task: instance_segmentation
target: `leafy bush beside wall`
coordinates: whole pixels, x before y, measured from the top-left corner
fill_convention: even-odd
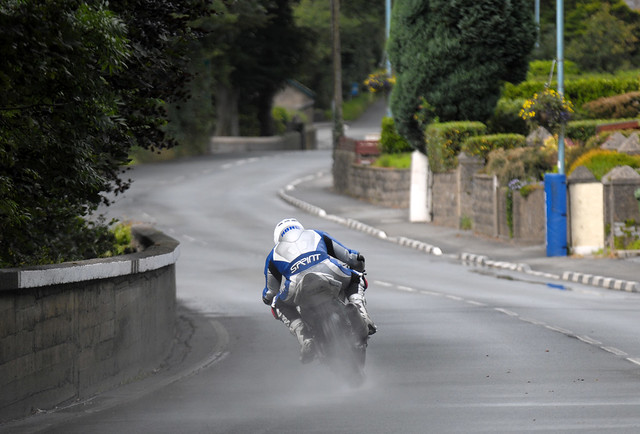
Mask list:
[[[486,161],[488,154],[495,149],[511,149],[519,147],[524,147],[526,144],[526,136],[519,134],[495,134],[491,135],[473,136],[464,140],[460,149],[467,154],[481,157]]]
[[[398,153],[411,152],[413,149],[406,139],[398,133],[395,127],[394,119],[390,117],[383,117],[382,122],[380,141],[380,149],[382,153],[391,154]]]
[[[429,164],[433,172],[437,173],[441,173],[455,168],[458,165],[457,156],[461,150],[462,144],[464,140],[470,137],[485,134],[487,130],[486,125],[480,122],[474,121],[455,121],[457,122],[435,123],[431,124],[426,128],[425,137],[427,152],[429,159]]]

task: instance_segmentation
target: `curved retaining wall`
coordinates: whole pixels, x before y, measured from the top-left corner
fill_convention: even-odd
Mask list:
[[[51,408],[69,401],[85,398],[150,372],[159,366],[168,353],[175,335],[176,301],[175,263],[179,255],[179,242],[151,228],[134,227],[134,236],[147,248],[142,252],[108,259],[83,261],[47,266],[0,270],[0,421],[23,417],[39,409]]]

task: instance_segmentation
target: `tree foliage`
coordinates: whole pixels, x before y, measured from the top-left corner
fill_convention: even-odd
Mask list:
[[[404,2],[396,2],[393,8],[391,34],[388,50],[397,79],[391,98],[391,106],[398,131],[410,140],[413,146],[424,151],[423,132],[414,115],[422,97],[434,108],[436,116],[441,120],[486,120],[491,115],[498,99],[503,81],[518,82],[526,77],[527,57],[534,45],[535,31],[531,9],[525,0],[487,0],[479,2],[475,0],[412,0]]]
[[[127,162],[130,146],[171,146],[164,132],[163,101],[180,97],[180,83],[185,79],[180,63],[179,38],[189,38],[189,30],[185,24],[197,8],[185,5],[180,9],[172,6],[172,2],[124,1],[109,5],[100,1],[50,0],[45,2],[33,0],[7,0],[0,5],[0,96],[0,250],[0,266],[56,262],[95,256],[111,247],[112,238],[102,223],[86,219],[100,204],[109,202],[108,195],[122,193],[130,183],[121,179],[121,166]]]
[[[638,39],[634,33],[634,29],[637,25],[628,24],[612,15],[610,6],[604,3],[598,11],[584,22],[584,26],[572,40],[567,49],[567,57],[575,61],[582,70],[612,73],[620,69],[627,69],[631,67],[634,55],[637,51],[636,44]]]
[[[340,32],[341,36],[341,54],[343,94],[346,98],[353,83],[362,83],[368,74],[382,65],[385,39],[385,27],[384,23],[385,13],[383,1],[352,0],[341,2]],[[297,25],[302,28],[310,41],[302,63],[294,78],[314,90],[317,96],[317,103],[320,107],[329,108],[331,103],[333,92],[332,70],[331,13],[331,2],[326,0],[301,0],[294,10],[294,15]]]
[[[633,42],[640,39],[640,12],[630,9],[625,0],[564,0],[564,43],[566,47],[566,58],[577,62],[584,71],[610,71],[610,64],[617,64],[616,70],[640,67],[640,46]],[[540,46],[534,50],[533,56],[538,59],[554,59],[556,55],[556,38],[557,34],[556,23],[556,0],[541,0]]]

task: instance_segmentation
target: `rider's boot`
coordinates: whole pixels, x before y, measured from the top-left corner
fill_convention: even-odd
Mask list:
[[[370,317],[367,311],[366,306],[366,302],[363,295],[359,293],[356,293],[349,296],[349,302],[353,304],[357,308],[358,312],[363,319],[367,325],[368,329],[368,334],[372,335],[377,332],[377,328],[373,321]]]
[[[314,359],[315,355],[314,341],[306,333],[305,327],[301,319],[295,319],[290,323],[289,327],[291,332],[297,338],[300,345],[300,361],[305,364],[310,362]]]

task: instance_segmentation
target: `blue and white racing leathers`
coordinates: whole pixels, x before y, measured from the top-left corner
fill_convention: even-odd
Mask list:
[[[266,260],[264,271],[266,281],[262,296],[264,302],[277,309],[280,319],[287,323],[299,316],[293,304],[296,294],[300,290],[302,281],[305,275],[311,272],[318,272],[331,275],[334,279],[340,282],[343,290],[347,296],[357,293],[361,275],[353,270],[364,271],[364,261],[357,251],[349,249],[323,231],[315,230],[304,230],[296,240],[282,241],[275,245]]]

